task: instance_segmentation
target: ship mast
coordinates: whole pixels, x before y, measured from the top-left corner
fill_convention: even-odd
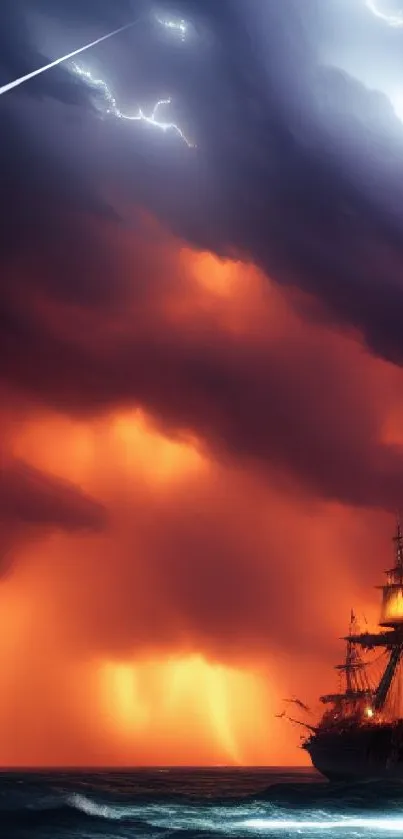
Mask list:
[[[346,682],[346,693],[349,694],[353,691],[353,679],[355,667],[355,658],[354,653],[356,648],[349,639],[346,646],[346,656],[344,665],[336,665],[336,669],[338,669],[345,672]],[[352,634],[355,623],[355,616],[353,610],[351,610],[350,625],[350,629],[349,634]]]
[[[373,693],[373,706],[375,711],[381,711],[385,706],[392,683],[403,654],[403,537],[399,519],[397,519],[396,535],[393,540],[395,544],[395,565],[386,572],[387,580],[385,585],[379,587],[382,591],[382,604],[381,617],[379,625],[387,630],[383,632],[358,634],[350,632],[346,638],[347,644],[358,645],[368,650],[378,647],[384,647],[388,652],[388,660],[377,688]]]
[[[351,641],[351,637],[354,631],[358,629],[356,617],[353,610],[351,610],[349,636],[347,640],[345,662],[341,665],[336,665],[336,669],[345,673],[346,685],[346,695],[350,697],[365,694],[369,692],[369,686],[364,674],[365,670],[365,663],[363,662],[355,644]]]
[[[348,710],[354,712],[356,704],[371,695],[371,691],[366,676],[365,669],[366,665],[362,660],[356,645],[354,633],[358,631],[358,627],[356,617],[352,609],[351,612],[349,634],[346,638],[346,651],[344,663],[335,666],[336,669],[345,674],[345,690],[339,693],[323,695],[320,698],[323,703],[334,703],[343,708],[345,713]]]

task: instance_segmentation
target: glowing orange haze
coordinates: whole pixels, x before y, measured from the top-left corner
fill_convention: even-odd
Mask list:
[[[223,665],[194,652],[132,653],[117,657],[85,648],[88,637],[88,615],[69,615],[76,587],[81,610],[102,611],[108,635],[108,581],[99,579],[105,568],[97,570],[97,553],[103,551],[98,539],[58,536],[42,540],[24,549],[12,574],[4,581],[1,596],[2,624],[8,628],[1,638],[1,663],[4,680],[0,709],[0,724],[3,732],[2,763],[19,765],[38,762],[62,764],[189,763],[220,763],[265,762],[269,729],[268,720],[276,709],[262,673]],[[149,428],[141,412],[131,412],[90,425],[75,424],[59,418],[44,417],[29,422],[14,441],[14,451],[36,465],[77,482],[105,497],[110,469],[114,471],[117,494],[123,482],[126,493],[144,490],[162,499],[171,489],[195,480],[209,480],[209,463],[190,445],[174,443]],[[122,522],[117,522],[115,533],[109,538],[112,552],[118,551],[119,528],[124,542]],[[108,440],[111,455],[106,464],[103,455]],[[138,608],[136,592],[132,591],[133,609]],[[70,622],[78,621],[77,634]]]
[[[283,709],[282,698],[295,694],[315,704],[317,693],[331,687],[333,678],[330,666],[351,605],[358,600],[370,619],[376,618],[376,600],[371,591],[383,568],[382,556],[371,565],[379,571],[365,580],[366,552],[373,558],[379,548],[387,552],[388,517],[360,512],[335,503],[314,502],[274,479],[271,486],[250,469],[216,461],[196,436],[170,440],[142,409],[122,408],[95,419],[78,420],[34,407],[31,414],[10,433],[10,451],[34,465],[75,483],[105,504],[110,514],[108,532],[96,535],[46,534],[17,544],[12,571],[4,578],[0,592],[1,633],[0,762],[7,765],[250,764],[295,764],[307,762],[297,747],[301,733],[273,716]],[[275,333],[291,315],[282,296],[252,267],[222,262],[208,254],[196,255],[185,249],[180,252],[179,262],[186,267],[189,285],[187,294],[173,292],[165,302],[165,317],[179,327],[203,312],[223,329],[240,335],[264,330],[269,320]],[[221,521],[227,545],[235,528],[243,557],[226,576],[210,577],[211,617],[187,606],[187,591],[177,594],[183,575],[164,549],[165,542],[195,507],[216,528]],[[220,625],[220,605],[226,610],[227,590],[249,578],[256,581],[256,610],[252,595],[248,613],[229,614]],[[203,560],[189,553],[181,559],[187,581],[193,562],[196,575],[203,572]],[[398,423],[385,417],[385,434],[391,436]],[[270,615],[275,601],[279,604],[272,621]],[[206,554],[206,568],[211,574],[211,562]],[[280,627],[272,639],[272,624]]]

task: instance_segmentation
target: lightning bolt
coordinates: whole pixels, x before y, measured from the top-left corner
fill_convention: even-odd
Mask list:
[[[389,14],[383,11],[379,8],[377,0],[366,0],[366,7],[371,11],[373,15],[380,19],[389,25],[396,28],[403,27],[403,10],[394,14]]]
[[[140,19],[139,18],[134,21],[108,33],[92,42],[77,49],[68,54],[56,59],[48,64],[37,69],[15,80],[0,87],[0,95],[8,92],[14,89],[33,78],[47,71],[85,51],[116,35],[132,27],[138,23]]]
[[[189,148],[195,148],[195,145],[188,139],[184,133],[176,123],[161,121],[158,117],[159,110],[163,107],[170,105],[172,100],[170,98],[158,100],[148,116],[141,107],[134,115],[127,114],[121,111],[114,96],[106,83],[103,79],[94,78],[91,72],[81,67],[74,62],[72,66],[74,72],[90,86],[99,90],[102,94],[105,105],[105,113],[119,119],[129,121],[141,121],[153,126],[165,132],[170,131],[175,132]]]
[[[188,29],[185,21],[183,20],[176,21],[168,19],[163,19],[156,15],[156,21],[163,27],[179,34],[183,42],[185,40]]]

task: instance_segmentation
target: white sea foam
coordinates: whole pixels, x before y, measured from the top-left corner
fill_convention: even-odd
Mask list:
[[[68,803],[72,806],[88,815],[100,818],[115,819],[120,819],[126,815],[121,809],[104,804],[100,804],[81,794],[75,793],[68,797]]]
[[[344,839],[348,836],[363,837],[375,837],[379,835],[403,833],[403,816],[365,815],[337,816],[320,809],[289,814],[281,808],[268,804],[260,804],[224,806],[206,806],[174,804],[170,805],[158,804],[119,805],[101,804],[82,794],[76,793],[69,797],[68,803],[87,815],[112,820],[135,818],[140,820],[150,828],[166,828],[172,830],[197,830],[245,837],[249,835],[266,833],[272,835],[287,833],[305,835],[333,832]]]

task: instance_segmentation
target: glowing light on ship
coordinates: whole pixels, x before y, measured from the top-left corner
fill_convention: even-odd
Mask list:
[[[389,622],[387,621],[399,622],[403,621],[403,591],[400,587],[395,590],[392,589],[385,592],[382,613],[382,623]]]

